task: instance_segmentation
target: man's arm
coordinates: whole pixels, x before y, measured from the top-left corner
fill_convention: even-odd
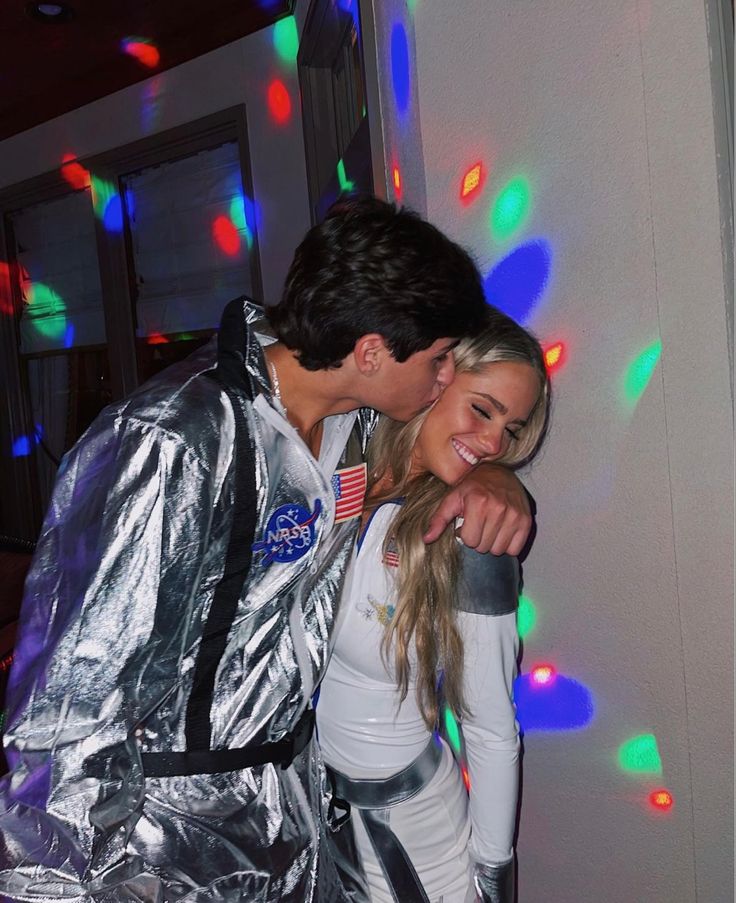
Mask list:
[[[512,471],[500,465],[482,464],[456,486],[450,490],[432,516],[424,538],[425,543],[434,542],[449,524],[459,517],[464,518],[458,534],[465,545],[479,552],[491,552],[495,555],[508,554],[514,556],[519,555],[526,543],[532,527],[532,516],[529,498],[523,485]]]
[[[202,557],[207,547],[209,518],[219,481],[199,465],[183,441],[152,423],[114,421],[105,414],[63,462],[26,589],[19,640],[8,693],[7,754],[12,770],[0,788],[0,892],[19,899],[93,899],[92,883],[97,872],[124,855],[125,833],[137,817],[142,777],[134,731],[138,720],[157,706],[177,682],[181,652],[193,644],[187,632],[198,623],[193,606]],[[168,620],[162,619],[157,602],[163,597],[173,602]],[[87,767],[99,756],[108,765],[99,773]]]

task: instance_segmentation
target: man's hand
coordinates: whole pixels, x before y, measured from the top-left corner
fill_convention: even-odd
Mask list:
[[[524,547],[532,526],[532,518],[528,496],[515,474],[503,466],[483,463],[456,486],[450,490],[432,516],[428,529],[423,538],[425,543],[434,542],[454,519],[461,516],[464,520],[459,532],[459,537],[465,545],[485,553],[518,555]]]

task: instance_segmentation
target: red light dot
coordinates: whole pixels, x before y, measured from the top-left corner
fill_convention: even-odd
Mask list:
[[[165,344],[169,342],[169,339],[165,336],[159,333],[153,333],[148,335],[146,339],[147,344],[154,345]]]
[[[90,173],[78,162],[73,154],[65,154],[62,159],[61,174],[67,183],[76,190],[83,189],[90,185]]]
[[[0,261],[0,313],[10,316],[14,314],[14,307],[12,297],[10,280],[11,276],[11,270],[9,264]]]
[[[649,797],[649,801],[654,808],[664,811],[666,811],[672,808],[674,800],[670,792],[663,789],[652,791]]]
[[[558,342],[545,349],[544,354],[545,363],[548,373],[552,373],[556,369],[560,367],[564,361],[565,357],[565,347],[562,342]]]
[[[272,118],[279,124],[284,124],[289,120],[291,113],[291,100],[288,92],[284,84],[279,80],[273,80],[268,87],[267,101]]]
[[[538,685],[550,685],[556,674],[555,669],[550,665],[541,665],[533,668],[531,674],[531,678],[534,683]]]
[[[154,68],[160,63],[160,54],[158,49],[155,45],[148,43],[133,41],[123,41],[123,49],[125,53],[134,58],[143,65],[149,68]]]
[[[473,200],[478,193],[484,180],[484,175],[482,163],[478,162],[467,171],[463,177],[460,192],[460,198],[464,203],[468,203]]]
[[[234,256],[239,253],[241,245],[240,237],[237,229],[230,219],[225,216],[219,216],[214,221],[212,230],[214,238],[221,250],[229,256]]]

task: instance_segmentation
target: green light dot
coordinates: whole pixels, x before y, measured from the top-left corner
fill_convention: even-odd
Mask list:
[[[530,598],[522,594],[519,598],[517,614],[517,628],[520,639],[524,639],[534,629],[537,617],[535,605]]]
[[[95,176],[91,175],[90,181],[91,187],[93,208],[96,216],[102,220],[108,203],[111,199],[117,193],[113,184]]]
[[[453,713],[449,706],[445,706],[444,717],[445,727],[448,739],[455,752],[459,754],[461,750],[461,744],[459,728]]]
[[[297,28],[293,15],[280,20],[275,24],[273,34],[273,41],[276,52],[283,62],[292,63],[296,62],[299,46],[299,40]]]
[[[645,390],[653,374],[660,357],[662,349],[661,340],[657,340],[651,345],[644,349],[641,353],[629,366],[624,377],[624,393],[625,399],[629,404],[634,405],[638,402]]]
[[[337,165],[337,174],[341,192],[351,192],[354,188],[354,182],[348,179],[346,173],[344,162],[340,159]]]
[[[625,772],[635,773],[662,774],[662,764],[656,737],[652,734],[644,734],[633,737],[621,744],[618,751],[618,757],[619,767]]]
[[[491,213],[491,228],[493,236],[497,241],[503,241],[509,238],[522,227],[530,212],[532,198],[530,185],[525,177],[521,176],[513,179],[504,187],[495,200]]]
[[[229,217],[233,224],[240,234],[244,236],[249,249],[252,247],[253,241],[252,233],[247,223],[245,211],[244,198],[240,195],[235,195],[231,201],[229,209]]]
[[[50,339],[57,340],[62,339],[65,333],[67,323],[65,314],[66,306],[62,299],[54,289],[42,283],[33,283],[28,292],[28,300],[33,326],[41,334]]]

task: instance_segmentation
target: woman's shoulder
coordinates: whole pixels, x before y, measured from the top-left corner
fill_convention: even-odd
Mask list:
[[[457,595],[459,611],[490,616],[500,616],[515,612],[518,604],[519,586],[519,566],[517,557],[506,555],[481,554],[462,544],[460,558],[462,568]]]

